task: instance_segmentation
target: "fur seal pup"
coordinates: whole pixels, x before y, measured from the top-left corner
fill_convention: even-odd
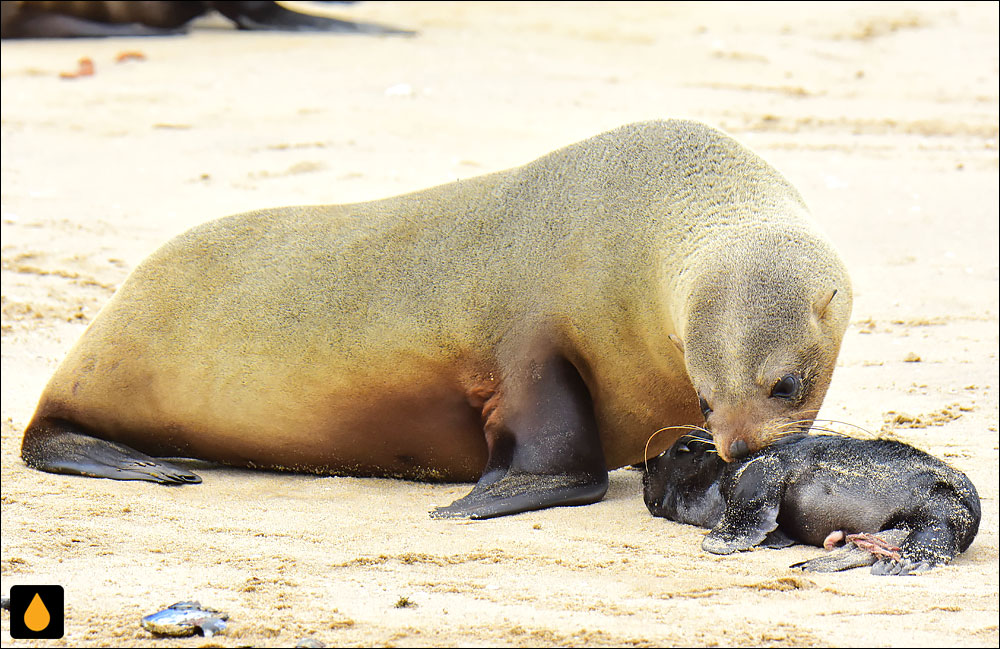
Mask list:
[[[978,531],[981,515],[980,497],[968,477],[938,459],[901,442],[884,439],[865,440],[833,435],[792,434],[740,461],[726,464],[716,453],[708,435],[698,431],[679,440],[670,450],[649,461],[644,477],[644,500],[652,515],[712,529],[701,544],[705,551],[724,555],[758,546],[777,548],[799,542],[831,548],[846,537],[852,544],[846,550],[791,566],[814,571],[828,572],[873,564],[872,574],[908,574],[946,563],[969,547]]]
[[[30,466],[47,471],[172,483],[198,481],[197,476],[154,457],[192,457],[234,465],[326,473],[478,482],[471,493],[435,515],[489,517],[548,507],[597,502],[607,490],[607,470],[641,462],[653,430],[701,422],[708,402],[715,439],[738,452],[758,449],[790,426],[807,428],[822,402],[849,317],[852,296],[847,273],[830,244],[815,229],[799,194],[776,170],[730,137],[701,123],[671,120],[628,125],[553,152],[525,166],[378,201],[357,204],[268,209],[211,221],[175,238],[139,265],[89,327],[49,382],[23,438],[22,457]],[[655,438],[653,453],[666,449],[679,433]]]
[[[135,2],[79,0],[47,1],[40,0],[20,1],[4,0],[0,17],[0,38],[34,38],[144,36],[184,33],[185,24],[198,17],[217,10],[242,30],[325,31],[333,32],[412,35],[411,32],[369,23],[353,22],[304,13],[284,7],[280,3],[268,0],[236,1],[182,1],[160,0]]]

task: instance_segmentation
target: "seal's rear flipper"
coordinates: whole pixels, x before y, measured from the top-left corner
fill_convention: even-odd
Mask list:
[[[941,494],[933,494],[923,506],[925,513],[920,522],[900,539],[896,540],[899,552],[890,556],[878,555],[871,569],[872,575],[910,575],[927,571],[938,565],[948,563],[962,551],[956,528],[958,522],[963,529],[970,524],[967,520],[960,522],[971,515],[961,504],[941,497]]]
[[[486,470],[477,484],[469,494],[446,507],[436,508],[430,515],[435,518],[466,518],[483,519],[552,507],[590,504],[602,499],[608,489],[608,474],[589,392],[575,367],[562,357],[555,357],[532,368],[526,394],[508,397],[504,402],[503,413],[497,412],[493,423],[487,423],[490,452]]]
[[[905,537],[896,541],[899,551],[896,556],[879,556],[871,571],[875,575],[909,575],[927,571],[935,566],[947,563],[969,547],[977,532],[981,521],[981,507],[979,495],[967,476],[946,466],[948,472],[944,475],[935,475],[929,472],[917,478],[919,490],[929,495],[907,518],[909,529]]]
[[[201,477],[162,460],[151,457],[122,444],[99,439],[86,434],[70,422],[43,418],[30,424],[25,433],[21,455],[26,464],[41,471],[122,480],[141,480],[173,485],[201,483]]]
[[[845,545],[813,559],[793,564],[789,567],[814,572],[836,572],[860,567],[871,566],[878,561],[878,555],[867,545],[850,542]],[[901,529],[890,529],[879,532],[876,538],[887,544],[898,545],[907,537],[909,531]]]

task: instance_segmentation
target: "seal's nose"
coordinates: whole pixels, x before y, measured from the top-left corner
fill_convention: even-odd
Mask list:
[[[746,442],[742,439],[738,439],[733,441],[729,448],[729,455],[734,459],[740,459],[749,454],[749,448]]]

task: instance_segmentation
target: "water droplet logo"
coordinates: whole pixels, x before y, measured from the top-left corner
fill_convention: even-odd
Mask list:
[[[43,631],[49,624],[52,619],[48,610],[37,593],[35,593],[34,597],[26,610],[24,614],[24,623],[27,628],[37,633]]]
[[[10,636],[16,639],[58,639],[64,636],[64,590],[62,586],[54,585],[22,585],[10,587]]]

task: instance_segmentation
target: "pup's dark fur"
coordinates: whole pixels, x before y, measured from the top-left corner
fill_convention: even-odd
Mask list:
[[[798,542],[821,546],[831,533],[882,533],[899,547],[899,558],[866,559],[844,563],[824,557],[796,566],[811,570],[830,571],[874,563],[873,574],[905,574],[944,564],[969,547],[977,533],[981,517],[980,498],[969,478],[936,458],[903,443],[882,439],[865,440],[831,435],[791,435],[739,461],[726,464],[714,451],[710,436],[700,432],[684,437],[669,450],[649,462],[644,478],[644,499],[652,515],[712,529],[701,546],[714,554],[726,554],[759,546],[782,547]]]

